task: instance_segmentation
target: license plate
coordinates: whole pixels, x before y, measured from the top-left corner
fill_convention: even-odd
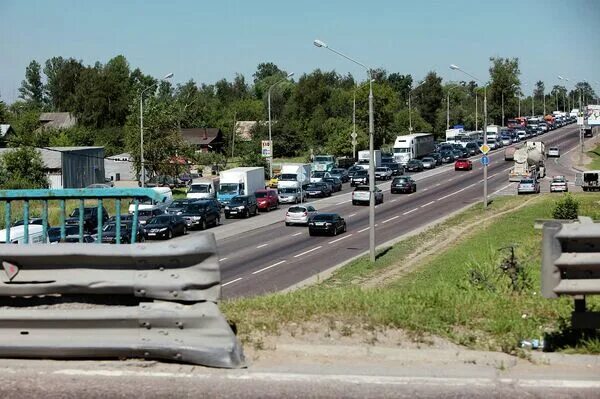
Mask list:
[[[326,224],[323,222],[316,222],[315,225],[320,226],[322,226]]]
[[[156,236],[156,233],[148,233],[149,236]]]
[[[230,214],[237,214],[237,211],[230,211]]]

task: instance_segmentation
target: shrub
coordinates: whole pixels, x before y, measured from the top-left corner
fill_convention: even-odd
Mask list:
[[[559,201],[557,201],[553,210],[553,219],[577,219],[579,210],[579,203],[570,193],[566,193]]]

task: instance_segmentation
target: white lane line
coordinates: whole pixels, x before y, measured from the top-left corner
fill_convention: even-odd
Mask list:
[[[399,215],[397,215],[395,216],[383,221],[382,224],[384,224],[395,219],[399,217]]]
[[[366,228],[359,230],[358,229],[358,233],[359,233],[369,230],[370,227],[366,227]]]
[[[409,214],[418,210],[418,208],[414,208],[416,209],[413,209],[409,211],[403,213],[403,215],[405,215]]]
[[[489,176],[488,175],[488,179],[490,179],[498,175],[500,173],[497,173],[493,174]]]
[[[293,237],[303,234],[303,232],[299,232],[294,234],[291,236]]]
[[[276,263],[259,270],[253,272],[252,274],[254,275],[269,269],[277,266],[281,264],[286,262],[286,260],[283,260]]]
[[[424,192],[430,190],[428,189],[430,188],[425,188],[420,191]]]
[[[515,183],[516,182],[512,182],[503,187],[499,189],[492,193],[492,195],[494,195],[506,189]]]
[[[348,217],[352,217],[356,215],[356,213],[355,213],[348,215]]]
[[[228,259],[229,258],[225,257],[220,259],[219,258],[219,262],[220,262],[224,261]]]
[[[294,258],[297,258],[322,248],[322,246],[317,246],[319,247],[316,247],[301,253],[294,256]]]
[[[347,238],[351,236],[352,236],[352,234],[348,234],[342,237],[329,242],[328,243],[328,244],[332,244]]]
[[[262,244],[258,246],[255,248],[258,249],[266,246],[269,244]]]
[[[336,204],[334,205],[337,205],[335,206],[344,204],[351,201],[349,200],[345,201],[343,201]]]
[[[223,287],[228,285],[239,281],[243,279],[241,277],[236,279],[235,279],[226,283],[223,283],[221,286]]]
[[[441,185],[441,183],[439,183],[434,186],[437,187]]]
[[[467,187],[463,188],[445,196],[437,199],[437,201],[439,201],[454,195],[459,193],[467,189]]]
[[[431,202],[425,204],[420,207],[423,208],[430,205],[435,203],[435,201],[431,201]]]
[[[454,179],[455,178],[451,178],[446,181],[453,181]]]
[[[397,201],[397,199],[394,199],[390,201],[392,203]]]

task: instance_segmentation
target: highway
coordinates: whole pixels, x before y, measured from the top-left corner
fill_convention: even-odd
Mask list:
[[[281,210],[272,212],[248,219],[228,223],[208,231],[214,232],[217,239],[222,274],[223,294],[225,298],[256,295],[285,289],[363,253],[368,250],[368,206],[352,206],[351,201],[351,188],[345,183],[343,191],[329,198],[310,202],[320,211],[336,212],[346,219],[348,231],[335,237],[309,237],[307,227],[285,226],[283,219],[287,206],[283,205]],[[412,175],[417,182],[417,192],[412,194],[390,194],[390,181],[376,184],[384,191],[384,203],[376,207],[376,243],[380,245],[433,222],[470,204],[482,201],[483,186],[481,157],[472,157],[473,171],[455,171],[452,164]],[[503,149],[490,153],[490,164],[488,168],[488,190],[490,197],[501,192],[511,191],[516,193],[516,183],[509,183],[507,175],[512,163],[504,161]],[[575,150],[579,142],[578,126],[572,124],[536,138],[545,142],[546,146],[558,145],[563,155],[570,150]],[[548,175],[565,174],[574,182],[574,176],[570,169],[550,160]],[[542,184],[543,191],[548,191],[548,179],[543,179]]]

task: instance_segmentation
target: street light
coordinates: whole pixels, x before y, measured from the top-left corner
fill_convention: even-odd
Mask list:
[[[478,96],[477,87],[475,90],[476,99],[475,97],[475,131],[478,131]],[[457,65],[451,63],[450,68],[450,69],[455,70],[459,70],[464,73]],[[478,81],[476,78],[471,75],[467,74],[469,76],[473,78],[477,81]]]
[[[418,85],[413,88],[409,89],[409,96],[408,100],[409,112],[409,131],[411,134],[413,130],[412,126],[412,122],[411,103],[411,93],[423,84],[425,82],[424,80],[420,82],[419,81]]]
[[[342,57],[360,66],[366,70],[368,75],[370,89],[369,94],[369,155],[369,187],[370,194],[369,209],[369,237],[370,259],[371,262],[375,262],[375,199],[374,201],[375,187],[374,160],[374,122],[373,99],[373,78],[371,68],[333,49],[323,42],[319,40],[314,40],[314,46],[321,48],[325,48]]]
[[[142,176],[141,181],[141,187],[145,187],[146,174],[145,171],[144,148],[143,125],[143,96],[145,92],[157,86],[159,82],[164,81],[173,77],[173,73],[168,73],[170,74],[165,75],[161,80],[147,87],[141,91],[140,98],[140,154],[141,176]]]
[[[509,87],[504,88],[501,92],[501,101],[502,117],[502,121],[501,125],[504,126],[505,126],[505,121],[504,102],[504,94],[505,90],[513,88],[513,87],[512,83]]]
[[[483,140],[483,146],[487,146],[487,82],[484,86],[484,117]],[[487,164],[483,164],[483,205],[486,209],[488,205],[488,189],[487,174],[488,176]],[[454,64],[450,64],[450,69],[459,71],[481,83],[479,79]]]
[[[290,72],[286,77],[279,80],[270,86],[268,90],[268,119],[269,141],[270,150],[269,165],[269,178],[272,179],[273,177],[273,172],[272,167],[273,163],[274,147],[272,142],[271,113],[271,91],[273,87],[282,82],[293,76],[295,72]]]

